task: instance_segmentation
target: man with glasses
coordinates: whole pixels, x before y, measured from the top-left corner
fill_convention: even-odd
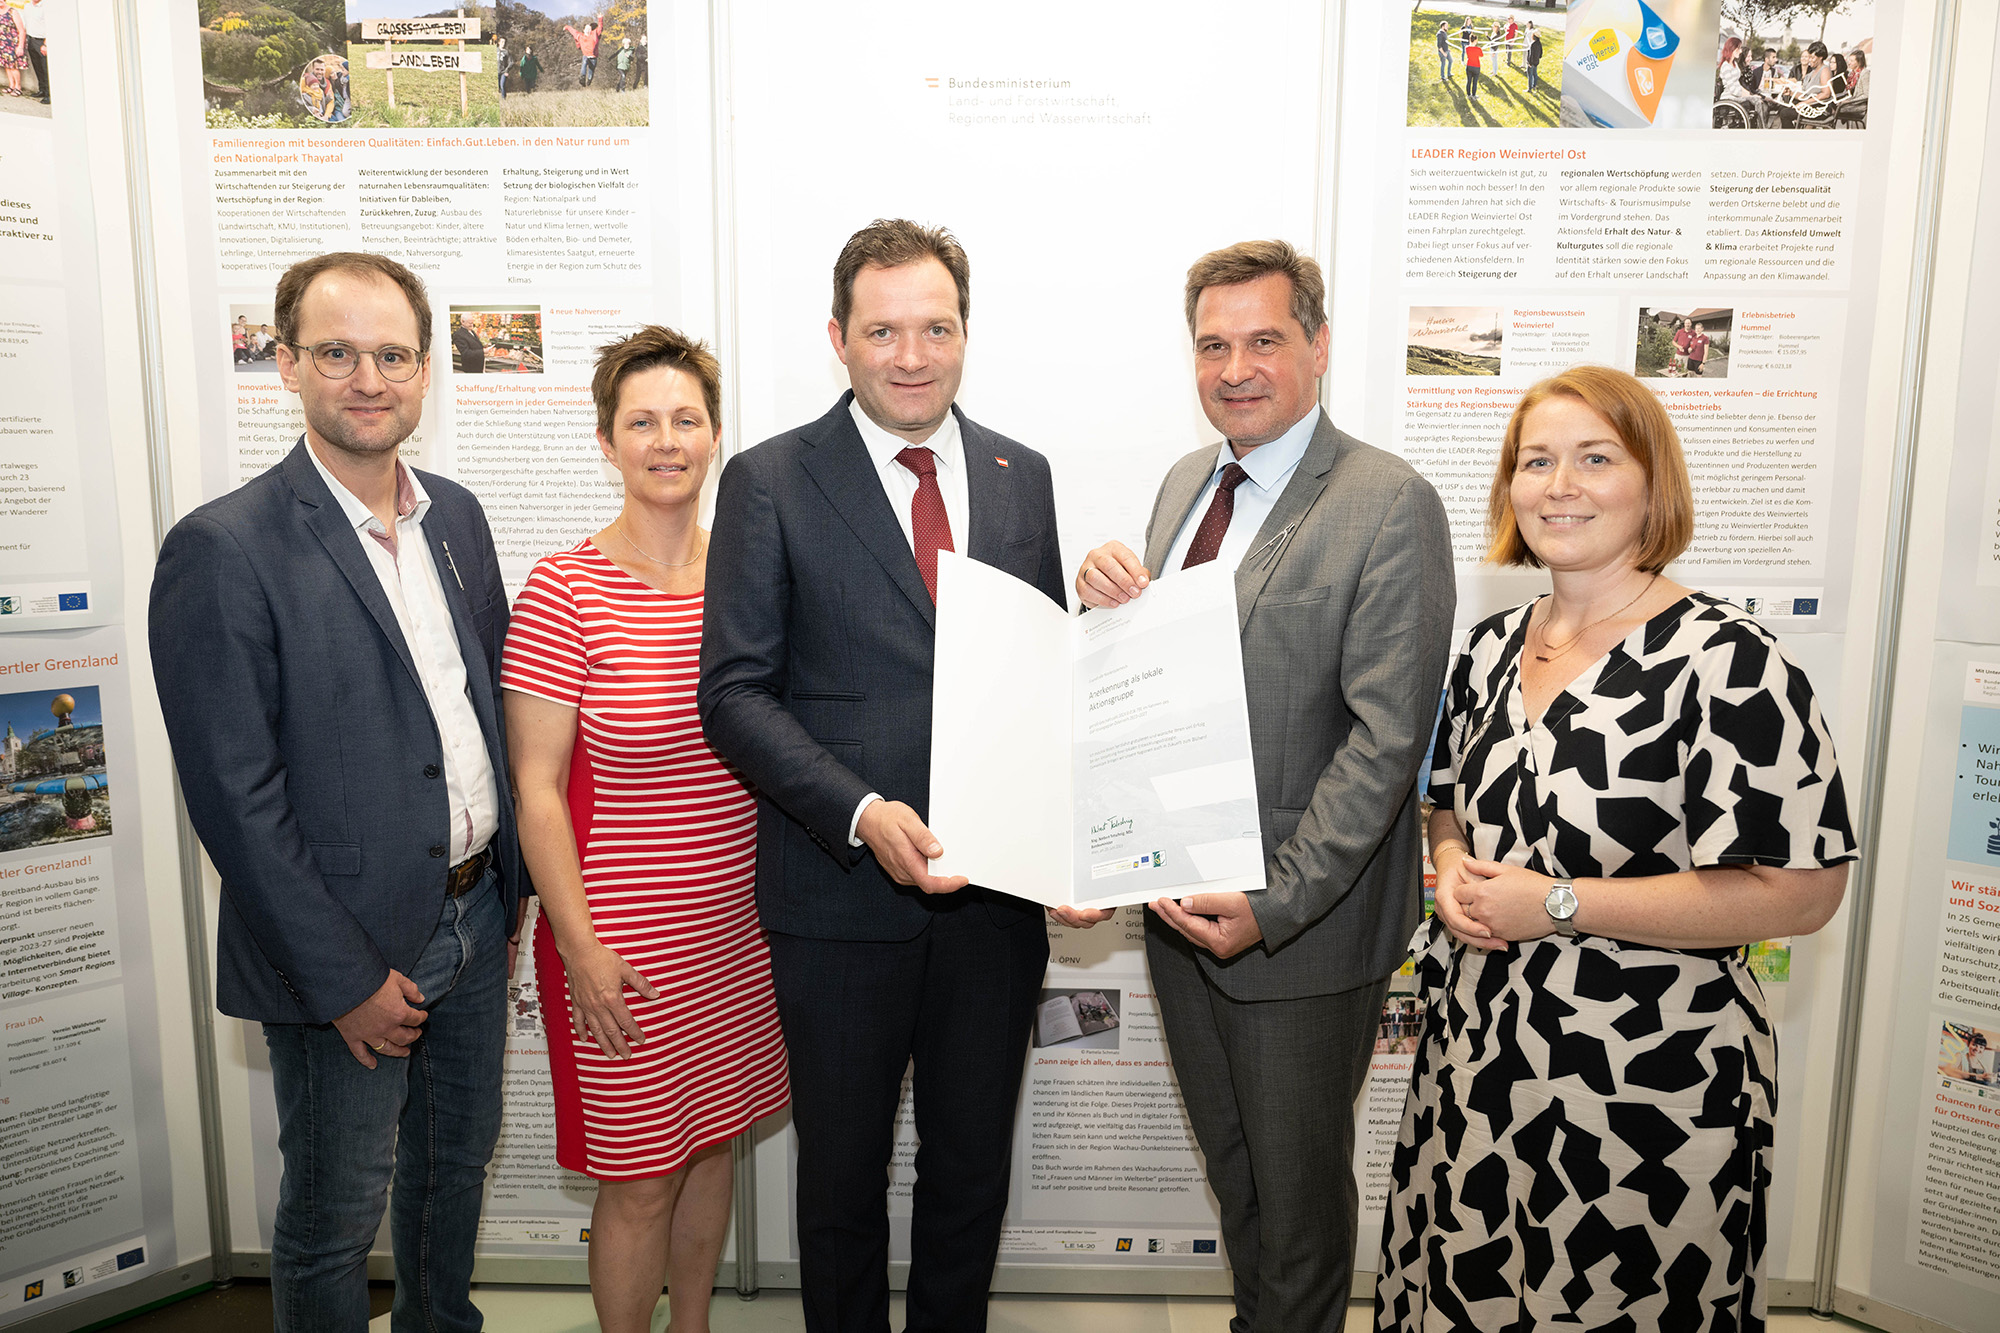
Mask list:
[[[477,499],[454,483],[403,465],[397,450],[417,427],[430,381],[431,311],[421,282],[404,266],[373,254],[336,253],[300,262],[283,275],[275,295],[276,359],[283,386],[299,395],[307,429],[291,453],[269,471],[181,520],[162,544],[150,604],[154,673],[191,820],[221,875],[216,1000],[223,1013],[260,1022],[270,1054],[284,1166],[273,1240],[274,1326],[280,1330],[363,1330],[369,1322],[366,1263],[394,1176],[395,1330],[477,1330],[482,1320],[468,1293],[486,1166],[498,1136],[505,1008],[521,873],[496,696],[508,608],[489,527]]]

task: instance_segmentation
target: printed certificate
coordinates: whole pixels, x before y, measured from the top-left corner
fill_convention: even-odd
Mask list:
[[[1232,572],[1217,566],[1155,582],[1127,606],[1070,617],[1019,579],[958,555],[940,553],[929,824],[945,849],[933,872],[968,875],[974,883],[1049,905],[1107,907],[1193,893],[1264,888],[1262,853]]]

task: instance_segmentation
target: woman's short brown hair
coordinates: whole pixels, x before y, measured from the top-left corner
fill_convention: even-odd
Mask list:
[[[1645,473],[1647,485],[1646,512],[1638,540],[1637,562],[1641,570],[1657,573],[1686,549],[1695,530],[1691,485],[1678,435],[1664,407],[1649,389],[1628,373],[1602,366],[1580,365],[1538,382],[1524,393],[1509,419],[1489,497],[1487,560],[1495,565],[1542,567],[1518,528],[1511,502],[1511,480],[1516,470],[1525,420],[1535,407],[1555,396],[1574,397],[1602,417]]]
[[[721,368],[716,357],[704,342],[663,326],[649,324],[623,340],[600,347],[592,382],[598,431],[606,440],[610,438],[623,382],[633,374],[663,366],[683,370],[699,382],[712,429],[719,434],[721,427]]]

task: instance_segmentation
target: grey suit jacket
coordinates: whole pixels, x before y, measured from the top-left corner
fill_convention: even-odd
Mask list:
[[[1432,487],[1403,460],[1340,432],[1322,412],[1308,449],[1235,574],[1267,889],[1250,897],[1264,942],[1226,961],[1201,952],[1201,966],[1223,992],[1239,1000],[1294,998],[1338,992],[1382,978],[1400,966],[1421,912],[1421,849],[1415,782],[1436,713],[1453,627],[1455,584],[1447,517]],[[1161,485],[1146,532],[1146,568],[1159,570],[1215,465],[1212,444],[1177,461]]]

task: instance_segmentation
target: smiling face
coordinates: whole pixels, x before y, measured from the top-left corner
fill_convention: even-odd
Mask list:
[[[936,258],[890,268],[866,266],[855,276],[846,329],[830,319],[829,335],[837,355],[846,366],[857,403],[876,425],[913,443],[921,443],[937,430],[955,399],[962,375],[967,332],[959,315],[959,291],[949,271]]]
[[[1194,328],[1197,387],[1205,415],[1241,453],[1280,437],[1317,406],[1317,381],[1327,368],[1331,328],[1324,323],[1311,339],[1291,311],[1292,280],[1283,273],[1270,273],[1247,282],[1204,288],[1197,299]]]
[[[628,501],[668,508],[697,502],[719,444],[719,432],[710,419],[699,379],[676,366],[660,365],[631,373],[621,381],[609,439],[600,431],[597,437],[604,457],[621,473]]]
[[[374,273],[330,270],[315,278],[299,302],[297,348],[280,343],[274,355],[283,385],[300,396],[310,442],[325,456],[328,448],[359,460],[389,455],[417,428],[430,383],[430,363],[426,356],[415,375],[399,384],[382,377],[375,356],[358,357],[358,365],[347,378],[331,379],[320,372],[306,348],[333,343],[372,353],[391,345],[422,352],[417,315],[398,285]]]
[[[1647,510],[1648,486],[1644,468],[1620,440],[1610,422],[1580,399],[1568,394],[1553,394],[1531,409],[1523,421],[1509,495],[1516,523],[1529,549],[1542,564],[1554,571],[1587,572],[1635,564]]]

